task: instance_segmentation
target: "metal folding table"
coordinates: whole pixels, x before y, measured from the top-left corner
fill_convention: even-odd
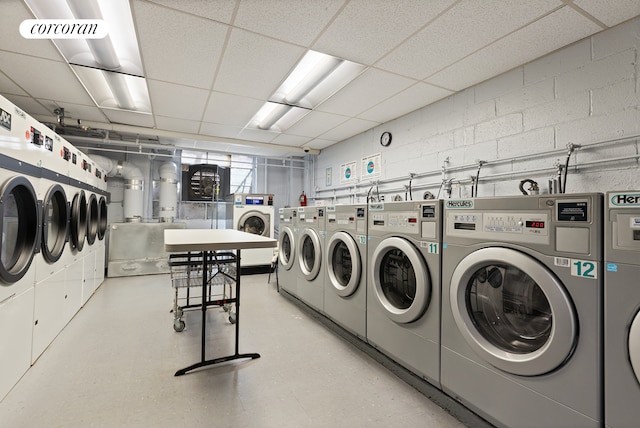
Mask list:
[[[277,244],[277,240],[232,229],[188,229],[176,230],[169,229],[164,231],[164,239],[165,251],[170,253],[183,252],[203,252],[202,298],[201,357],[200,361],[176,372],[175,376],[183,375],[190,371],[203,367],[223,362],[246,358],[255,359],[261,356],[257,353],[239,353],[239,346],[241,271],[240,267],[241,255],[241,249],[264,248],[274,248]],[[207,307],[206,290],[208,281],[207,270],[207,260],[213,251],[236,251],[236,293],[234,298],[228,299],[228,303],[235,303],[236,308],[235,337],[235,353],[232,355],[206,360],[206,317]]]

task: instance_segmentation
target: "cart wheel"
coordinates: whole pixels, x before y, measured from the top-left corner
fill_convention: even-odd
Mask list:
[[[229,316],[229,320],[231,324],[235,324],[237,320],[236,313],[231,312]]]
[[[176,332],[180,332],[184,330],[185,326],[185,322],[184,321],[180,319],[176,319],[175,321],[174,319],[174,329]]]

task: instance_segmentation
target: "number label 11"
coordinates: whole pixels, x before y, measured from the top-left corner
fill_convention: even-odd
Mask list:
[[[571,275],[579,277],[593,279],[597,279],[598,271],[597,264],[592,261],[572,259],[571,262]]]

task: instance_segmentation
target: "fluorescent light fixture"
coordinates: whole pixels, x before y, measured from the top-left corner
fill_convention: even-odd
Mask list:
[[[248,126],[266,130],[274,130],[281,132],[286,129],[320,104],[355,78],[364,70],[365,66],[315,51],[309,50],[281,85],[252,119]]]
[[[145,112],[150,112],[150,101],[143,74],[142,61],[140,55],[132,16],[128,0],[24,0],[38,19],[103,19],[109,26],[110,32],[104,39],[58,39],[52,40],[74,71],[98,106],[103,107]],[[109,97],[105,93],[105,87],[112,93]],[[144,85],[143,91],[140,85]]]

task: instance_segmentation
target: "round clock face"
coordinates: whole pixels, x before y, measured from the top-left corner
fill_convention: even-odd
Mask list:
[[[381,135],[380,140],[380,144],[385,147],[390,145],[392,138],[392,136],[390,132],[383,132]]]

